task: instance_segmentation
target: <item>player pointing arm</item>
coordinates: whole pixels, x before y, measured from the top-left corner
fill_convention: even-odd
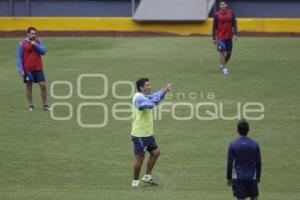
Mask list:
[[[150,185],[157,185],[157,183],[153,180],[152,175],[152,171],[156,161],[160,154],[160,150],[156,143],[155,139],[153,135],[153,123],[152,108],[161,102],[164,98],[166,94],[170,89],[170,85],[163,86],[161,90],[155,93],[150,94],[151,90],[151,85],[148,78],[141,78],[137,80],[136,84],[138,92],[134,95],[133,100],[133,116],[131,136],[134,148],[134,152],[135,156],[134,161],[134,172],[133,176],[132,187],[136,187],[141,186],[141,181],[140,183],[139,177],[142,166],[144,159],[145,153],[147,150],[150,154],[147,164],[146,172],[142,179],[142,183]]]

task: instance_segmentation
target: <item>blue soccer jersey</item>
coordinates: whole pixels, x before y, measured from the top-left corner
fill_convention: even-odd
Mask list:
[[[228,150],[227,173],[227,179],[229,180],[233,179],[238,180],[255,180],[260,181],[261,169],[261,161],[260,148],[257,142],[247,137],[242,136],[230,144]]]

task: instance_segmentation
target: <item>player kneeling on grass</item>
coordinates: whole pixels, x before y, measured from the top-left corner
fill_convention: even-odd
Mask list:
[[[227,173],[227,177],[228,185],[232,187],[234,196],[239,200],[243,200],[249,197],[253,200],[258,200],[258,194],[259,196],[258,187],[258,183],[260,182],[261,170],[261,161],[260,148],[257,142],[247,137],[249,129],[249,125],[247,121],[241,120],[237,126],[237,132],[239,133],[240,137],[234,141],[229,145],[228,152]]]
[[[232,50],[233,45],[232,40],[236,40],[237,34],[237,24],[235,16],[232,11],[228,9],[228,6],[226,1],[222,0],[221,2],[220,0],[219,7],[220,11],[215,14],[214,18],[212,35],[214,44],[216,44],[218,50],[220,54],[220,68],[225,76],[229,74],[229,72],[227,64],[231,56]]]
[[[19,44],[18,51],[18,64],[17,69],[20,75],[23,77],[24,83],[26,83],[26,90],[27,98],[29,106],[29,111],[33,111],[34,109],[32,98],[32,83],[38,83],[40,87],[43,106],[43,110],[50,110],[47,101],[47,95],[45,82],[45,78],[43,70],[43,66],[42,62],[41,55],[45,55],[46,51],[45,47],[42,43],[39,38],[36,37],[37,29],[33,27],[29,27],[27,31],[27,37]]]
[[[133,115],[132,128],[131,135],[134,148],[135,159],[134,160],[134,172],[132,184],[132,187],[136,187],[149,185],[153,186],[158,185],[153,179],[151,173],[156,161],[160,154],[160,151],[157,145],[153,136],[153,123],[152,108],[158,104],[164,98],[166,93],[170,90],[170,85],[166,85],[159,91],[150,95],[151,89],[151,85],[148,78],[141,78],[137,80],[136,85],[138,92],[134,95],[133,100]],[[139,179],[139,175],[141,170],[146,150],[151,154],[148,160],[147,165],[146,173],[142,179],[142,185]]]

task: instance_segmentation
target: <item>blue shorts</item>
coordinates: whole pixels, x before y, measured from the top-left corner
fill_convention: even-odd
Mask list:
[[[45,76],[43,71],[42,70],[38,70],[38,71],[25,72],[24,79],[23,78],[24,83],[30,83],[35,82],[33,83],[45,82]]]
[[[155,138],[153,136],[147,137],[136,137],[132,136],[132,140],[134,147],[134,153],[135,155],[139,155],[144,156],[146,151],[150,152],[158,148],[157,143],[156,145]]]
[[[246,199],[247,197],[254,198],[259,196],[258,185],[257,181],[253,180],[233,180],[232,183],[233,195],[238,199]]]
[[[233,47],[233,43],[231,39],[227,40],[219,40],[217,43],[217,47],[218,51],[223,52],[231,52]]]

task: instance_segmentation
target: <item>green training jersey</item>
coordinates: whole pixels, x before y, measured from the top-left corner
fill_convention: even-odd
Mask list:
[[[137,137],[148,137],[153,135],[153,117],[152,110],[151,108],[156,105],[154,103],[152,107],[151,106],[147,109],[141,109],[143,110],[138,109],[136,100],[139,99],[140,101],[144,101],[146,102],[150,100],[143,94],[138,92],[134,95],[133,100],[132,110],[133,114],[132,128],[131,135]],[[150,103],[152,102],[147,102]]]

